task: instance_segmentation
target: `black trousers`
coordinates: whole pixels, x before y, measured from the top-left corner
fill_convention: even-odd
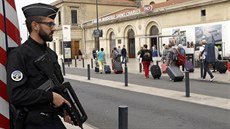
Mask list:
[[[204,73],[203,77],[205,80],[206,76],[207,72],[208,73],[212,79],[214,77],[208,66],[208,64],[204,59]]]
[[[66,128],[62,122],[57,114],[47,113],[37,112],[33,113],[35,112],[31,113],[29,113],[26,120],[25,125],[25,129],[66,129]]]

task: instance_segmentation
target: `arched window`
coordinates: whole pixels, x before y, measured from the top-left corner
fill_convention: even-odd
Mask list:
[[[134,29],[129,29],[128,32],[127,36],[128,34],[128,49],[129,57],[131,58],[135,58],[135,34],[133,30]]]
[[[155,25],[151,27],[150,30],[150,36],[158,35],[159,34],[159,30],[158,29]],[[151,47],[155,45],[157,48],[157,37],[153,37],[149,39],[151,40],[150,41]]]
[[[128,32],[128,38],[134,38],[134,31],[131,29],[129,29]]]
[[[112,51],[115,46],[116,48],[115,40],[115,36],[114,32],[111,32],[109,36],[110,50],[110,57],[112,57]]]

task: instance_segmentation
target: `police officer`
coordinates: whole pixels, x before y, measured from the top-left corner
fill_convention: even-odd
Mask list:
[[[71,106],[69,102],[60,95],[52,91],[45,91],[37,88],[48,80],[48,77],[43,73],[35,66],[34,61],[43,54],[47,53],[52,62],[55,72],[54,72],[58,79],[61,84],[64,80],[57,59],[56,53],[47,46],[46,41],[52,41],[53,37],[52,36],[55,30],[55,26],[54,19],[58,10],[57,8],[50,5],[39,3],[29,5],[22,8],[24,14],[26,18],[26,24],[28,31],[30,35],[26,42],[20,46],[11,51],[8,57],[7,66],[7,87],[10,103],[14,105],[18,109],[27,109],[27,116],[24,122],[25,126],[24,129],[66,129],[66,128],[58,116],[61,113],[65,122],[72,123],[70,116],[64,111],[60,110],[60,106],[64,104]]]

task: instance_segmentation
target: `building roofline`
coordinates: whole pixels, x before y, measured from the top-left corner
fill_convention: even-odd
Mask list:
[[[153,9],[152,11],[147,13],[143,13],[136,15],[131,16],[117,19],[110,20],[103,22],[98,23],[101,25],[105,25],[110,24],[116,22],[122,22],[130,20],[134,20],[134,19],[147,17],[152,16],[154,16],[167,13],[183,10],[187,9],[196,8],[198,7],[210,5],[224,2],[228,2],[230,0],[175,0],[174,3],[169,1],[161,3],[154,4],[150,5],[154,8]],[[86,27],[91,27],[97,25],[92,22],[96,19],[93,19],[83,23],[85,26]],[[113,14],[120,11],[115,11],[117,12],[110,13]],[[108,15],[103,15],[106,16],[110,16]],[[142,8],[144,8],[143,6]],[[101,16],[100,18],[102,18]],[[176,1],[178,2],[175,2]]]

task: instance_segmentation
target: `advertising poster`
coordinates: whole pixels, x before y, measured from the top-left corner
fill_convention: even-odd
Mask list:
[[[222,25],[220,24],[216,25],[211,25],[207,26],[207,25],[205,26],[195,27],[195,39],[196,45],[200,44],[201,40],[204,39],[205,39],[209,42],[217,43],[218,42],[222,42]]]

